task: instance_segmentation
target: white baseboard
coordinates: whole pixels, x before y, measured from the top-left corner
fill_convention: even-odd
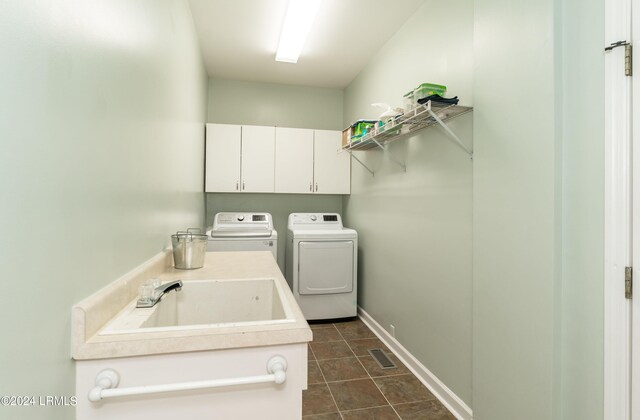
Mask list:
[[[407,367],[449,410],[458,420],[473,420],[472,410],[451,390],[408,351],[362,308],[358,306],[358,313],[361,319],[374,333]]]

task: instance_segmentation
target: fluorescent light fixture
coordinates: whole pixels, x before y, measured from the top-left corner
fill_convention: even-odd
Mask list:
[[[289,0],[288,6],[283,27],[281,33],[278,48],[275,59],[282,62],[297,63],[298,59],[303,48],[319,7],[321,0]]]

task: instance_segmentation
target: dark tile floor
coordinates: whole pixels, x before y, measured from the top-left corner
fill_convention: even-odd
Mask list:
[[[455,418],[435,397],[375,336],[361,320],[321,324],[312,324],[313,338],[308,351],[308,389],[303,392],[303,420],[385,420],[389,419],[418,420],[450,420]],[[367,350],[374,348],[381,348],[398,367],[391,369],[381,369]]]

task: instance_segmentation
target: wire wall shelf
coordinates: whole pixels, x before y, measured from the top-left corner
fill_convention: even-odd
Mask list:
[[[342,147],[342,150],[349,152],[352,157],[374,176],[374,171],[369,168],[351,152],[362,150],[368,150],[374,148],[385,150],[390,142],[407,136],[430,126],[439,125],[445,130],[452,140],[472,158],[473,150],[469,147],[444,123],[449,120],[472,111],[472,107],[434,103],[430,101],[410,110],[381,126],[377,126],[358,141],[350,143]],[[390,159],[406,170],[406,165],[390,157]]]

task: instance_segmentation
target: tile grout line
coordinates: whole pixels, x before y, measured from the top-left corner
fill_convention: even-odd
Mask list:
[[[318,359],[321,361],[337,360],[353,358],[353,356],[346,356],[344,357],[332,358],[322,359]],[[350,347],[349,350],[351,351]],[[356,357],[358,357],[357,355]],[[318,360],[317,358],[316,360]]]
[[[373,377],[367,372],[365,367],[365,371],[370,379],[383,378],[391,378],[399,376],[412,375],[411,373],[405,374],[392,375],[382,376],[377,376]],[[359,377],[361,378],[357,378],[341,380],[327,381],[327,383],[347,382],[360,380],[367,379],[367,377]],[[339,360],[337,359],[331,359],[334,360]],[[353,359],[352,357],[348,359]],[[362,363],[360,363],[363,367]]]
[[[322,376],[324,383],[327,388],[337,410],[340,417],[340,419],[344,420],[344,418],[342,415],[341,411],[338,406],[334,396],[329,386],[325,376],[314,352],[314,357],[316,357],[316,361],[318,362],[318,367]],[[331,325],[336,331],[337,329],[333,323]]]
[[[333,342],[346,341],[343,339],[340,339],[336,340],[332,340],[318,341],[315,343],[328,343]]]
[[[308,349],[312,354],[314,358],[314,362],[315,360],[317,363],[317,358],[315,354],[315,353],[309,343],[308,345]]]
[[[415,376],[409,371],[402,373],[382,375],[373,376],[369,373],[365,366],[365,373],[373,379],[380,378],[388,378],[400,376]],[[354,359],[354,356],[347,356],[347,357],[328,359],[314,360],[310,361],[319,363],[320,362],[340,360],[350,359]],[[361,378],[346,379],[327,381],[327,383],[331,383],[353,381],[367,378],[363,377]],[[371,356],[356,356],[357,359],[366,358],[371,358]],[[363,367],[364,366],[361,361],[360,363]]]
[[[392,409],[398,418],[401,419],[401,417],[394,407],[393,406],[389,401],[371,375],[370,375],[368,370],[366,368],[362,363],[351,347],[347,341],[347,345],[351,351],[354,355],[356,359],[360,364],[369,378],[374,384],[387,403]],[[344,337],[340,331],[339,329],[338,331],[340,335],[344,340]],[[365,327],[370,331],[369,327]],[[346,343],[346,338],[345,341]]]
[[[337,409],[341,419],[344,420],[342,416],[335,400],[327,383],[321,368],[311,346],[309,344],[309,350],[313,353],[315,360],[315,361],[318,366],[318,368],[324,381],[323,383],[317,383],[313,385],[323,384],[326,386],[329,391],[331,397]],[[333,414],[331,413],[319,413],[317,414],[307,415],[309,416],[313,416],[327,414]]]
[[[307,375],[308,383],[308,385],[312,385],[321,384],[324,382],[319,382],[309,383],[309,375]],[[317,360],[311,360],[313,361],[308,361],[308,363],[312,363],[312,362],[316,363],[317,366],[320,371],[320,369],[319,364]]]
[[[313,354],[314,358],[315,359],[311,361],[314,362],[318,365],[318,369],[320,370],[322,376],[322,372],[319,366],[319,364],[315,355],[310,345],[308,345],[308,347],[309,351]],[[309,384],[308,382],[308,386],[311,385],[315,385],[322,384],[322,382],[317,382],[319,383]],[[322,414],[331,414],[329,413],[319,413]],[[307,375],[307,381],[308,379],[308,373]],[[324,381],[324,377],[323,375],[323,379]],[[326,380],[324,383],[326,384]],[[310,416],[309,414],[308,416]],[[305,417],[304,415],[303,417]]]
[[[381,406],[377,406],[371,407],[361,408],[349,410],[343,410],[346,412],[351,412],[367,410],[372,409],[378,408],[382,408],[390,406],[391,405],[379,405]]]

